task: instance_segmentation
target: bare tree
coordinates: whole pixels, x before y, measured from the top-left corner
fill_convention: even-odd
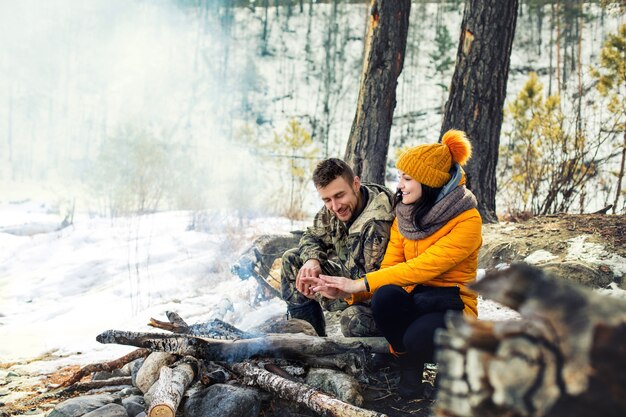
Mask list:
[[[474,149],[474,155],[467,168],[467,184],[477,197],[479,204],[478,208],[484,222],[496,222],[495,206],[496,184],[496,166],[498,159],[498,152],[512,45],[517,20],[518,0],[489,1],[485,0],[466,0],[456,64],[444,117],[441,133],[453,128],[465,131],[470,139]]]
[[[410,0],[372,0],[371,13],[365,45],[364,62],[361,78],[357,108],[345,154],[345,159],[354,169],[356,174],[365,181],[384,184],[385,170],[393,112],[396,104],[396,92],[397,80],[402,70],[404,61],[411,4]]]

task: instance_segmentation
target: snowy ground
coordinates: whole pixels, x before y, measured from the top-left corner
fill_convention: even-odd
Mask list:
[[[255,219],[239,228],[237,221],[226,214],[211,219],[224,224],[210,233],[187,230],[190,213],[172,212],[130,218],[104,219],[74,218],[74,225],[58,231],[22,237],[0,232],[0,345],[1,362],[28,359],[50,351],[63,355],[80,352],[106,356],[119,354],[115,347],[99,345],[95,340],[97,333],[110,328],[144,330],[150,317],[164,319],[165,310],[173,310],[192,322],[218,317],[245,329],[284,311],[284,305],[279,299],[255,305],[256,282],[242,281],[230,274],[229,267],[237,254],[254,235],[302,227],[285,219]],[[0,230],[44,230],[59,225],[61,218],[45,213],[46,206],[22,204],[18,207],[6,207],[0,210]]]

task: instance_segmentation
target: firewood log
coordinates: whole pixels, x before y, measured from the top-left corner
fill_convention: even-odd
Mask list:
[[[345,353],[364,351],[382,353],[388,353],[388,343],[384,338],[376,337],[369,338],[319,337],[297,334],[268,335],[263,337],[237,340],[224,340],[212,339],[183,334],[174,334],[131,332],[115,330],[109,330],[98,335],[96,339],[101,343],[114,343],[142,347],[157,351],[193,356],[207,360],[229,362],[235,362],[258,356],[301,360]]]
[[[386,415],[378,412],[363,409],[341,401],[328,395],[314,389],[307,385],[289,380],[248,363],[236,363],[231,366],[234,372],[244,377],[244,381],[251,385],[256,385],[267,391],[277,395],[281,398],[301,404],[320,414],[320,415],[338,417],[386,417]]]
[[[521,312],[522,320],[491,323],[465,319],[459,315],[447,317],[447,330],[437,333],[440,390],[436,405],[438,415],[455,416],[570,417],[601,415],[605,417],[626,415],[626,300],[602,296],[572,283],[551,278],[538,269],[524,264],[516,264],[506,270],[489,274],[473,287],[483,295]]]
[[[159,378],[161,368],[168,366],[176,361],[176,356],[168,352],[152,352],[146,359],[137,373],[135,384],[142,392],[146,393],[150,388]]]
[[[116,377],[107,379],[74,383],[68,387],[64,390],[65,392],[80,391],[87,391],[98,388],[107,387],[117,387],[119,392],[119,386],[127,385],[132,386],[132,377]]]
[[[148,417],[174,417],[185,392],[196,376],[196,371],[190,362],[181,361],[172,367],[165,366],[160,369],[160,376],[154,387],[151,391],[150,404],[148,411]]]
[[[68,386],[76,383],[86,376],[94,372],[104,371],[109,372],[119,368],[136,359],[148,356],[150,352],[148,349],[137,349],[115,360],[103,363],[90,364],[83,367],[60,385],[61,387]]]

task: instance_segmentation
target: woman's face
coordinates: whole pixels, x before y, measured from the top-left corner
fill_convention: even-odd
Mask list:
[[[411,204],[417,201],[422,195],[422,185],[407,174],[399,170],[398,172],[399,176],[398,189],[402,194],[402,204]]]

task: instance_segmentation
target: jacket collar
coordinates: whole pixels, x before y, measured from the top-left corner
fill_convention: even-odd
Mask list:
[[[366,188],[368,197],[365,207],[359,216],[354,220],[349,229],[349,233],[359,233],[365,224],[372,220],[393,222],[394,217],[394,213],[392,209],[392,195],[390,191],[381,186],[373,184],[362,183],[360,186]]]

